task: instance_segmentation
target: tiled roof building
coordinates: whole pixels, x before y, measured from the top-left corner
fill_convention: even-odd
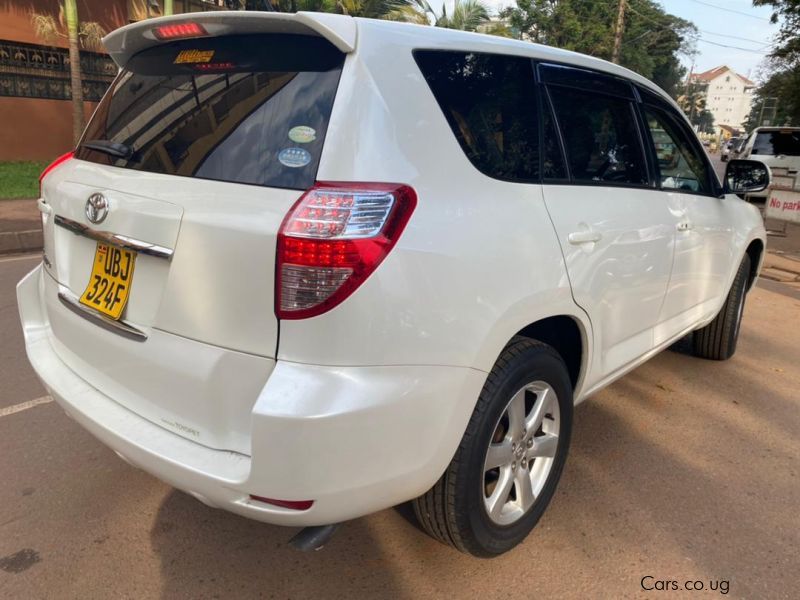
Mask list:
[[[736,128],[740,128],[750,113],[755,85],[750,79],[737,73],[725,64],[701,73],[696,73],[691,76],[691,80],[695,83],[702,83],[705,87],[706,107],[714,116],[716,126],[726,125]]]

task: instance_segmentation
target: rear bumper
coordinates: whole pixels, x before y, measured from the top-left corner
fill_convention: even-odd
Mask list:
[[[212,449],[178,435],[139,416],[88,384],[60,358],[49,322],[40,266],[19,282],[17,293],[29,361],[51,394],[70,416],[129,462],[210,505],[265,522],[294,526],[321,525],[354,518],[406,501],[426,491],[438,479],[454,453],[487,374],[468,368],[429,366],[362,367],[324,367],[278,361],[251,410],[251,455]],[[315,500],[307,511],[293,511],[250,501],[250,495],[289,500]]]

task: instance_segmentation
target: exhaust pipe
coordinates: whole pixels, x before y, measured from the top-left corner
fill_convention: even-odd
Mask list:
[[[296,549],[304,552],[321,550],[324,546],[329,541],[340,524],[337,523],[323,526],[312,526],[306,527],[299,532],[290,540],[289,545]]]

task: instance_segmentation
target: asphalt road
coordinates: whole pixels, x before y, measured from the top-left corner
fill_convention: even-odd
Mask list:
[[[571,598],[698,598],[722,595],[735,598],[797,598],[800,568],[800,394],[799,299],[780,283],[764,282],[749,295],[738,355],[726,364],[699,360],[678,351],[667,351],[577,408],[572,449],[559,490],[538,528],[521,547],[495,560],[479,560],[460,554],[428,538],[415,527],[407,508],[393,509],[346,523],[323,551],[304,555],[286,546],[294,530],[260,524],[210,508],[127,465],[68,418],[53,402],[6,415],[2,411],[44,394],[26,364],[12,286],[38,259],[0,259],[0,455],[0,598],[416,598],[531,598],[538,595]],[[641,581],[653,588],[658,580],[675,580],[682,591],[642,591]],[[685,581],[701,582],[706,591],[684,592]]]

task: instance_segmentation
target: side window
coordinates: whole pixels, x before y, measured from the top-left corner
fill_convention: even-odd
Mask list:
[[[707,164],[696,145],[692,143],[685,131],[675,120],[662,111],[645,105],[644,114],[654,144],[661,187],[665,189],[676,189],[690,192],[707,194],[711,192],[707,168]]]
[[[573,180],[587,182],[602,182],[641,185],[648,184],[647,170],[631,101],[570,88],[548,86],[550,94],[564,142],[571,176]]]
[[[488,176],[506,180],[532,182],[539,182],[539,137],[536,95],[531,59],[491,54],[444,51],[430,51],[416,50],[413,55],[462,149],[475,167]]]

